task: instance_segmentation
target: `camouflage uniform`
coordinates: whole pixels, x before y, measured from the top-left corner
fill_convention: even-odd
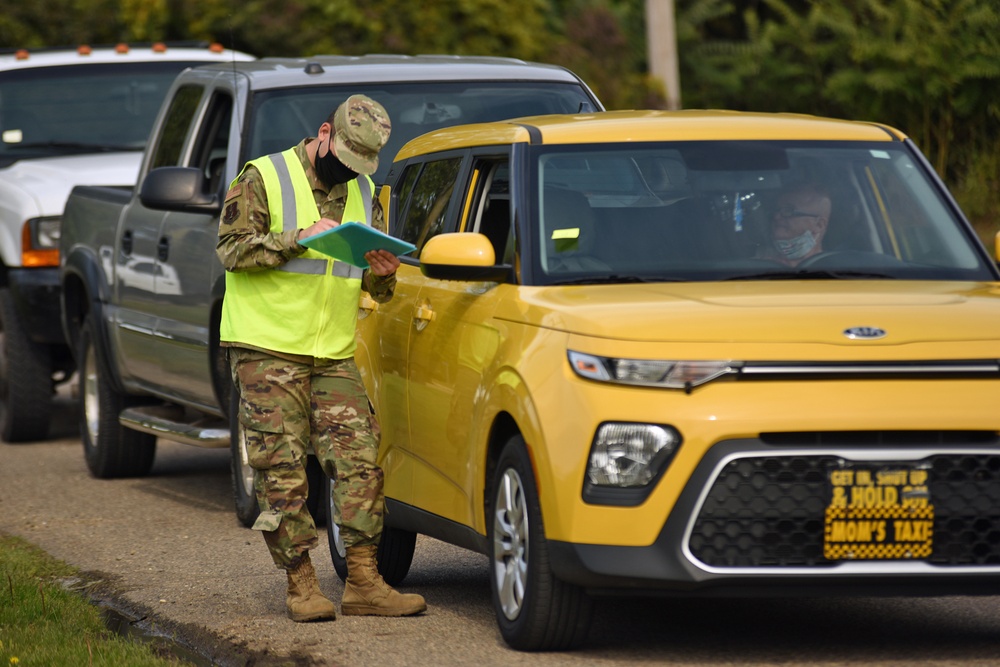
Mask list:
[[[383,501],[383,474],[376,462],[380,434],[353,359],[321,359],[224,343],[228,345],[232,374],[241,394],[239,418],[245,430],[250,464],[256,471],[255,490],[262,514],[255,528],[261,529],[276,566],[287,570],[295,568],[304,554],[318,543],[314,521],[305,504],[308,488],[305,466],[309,451],[316,455],[326,474],[335,479],[336,516],[330,518],[340,525],[345,547],[376,544],[382,531]],[[272,234],[266,192],[260,173],[251,165],[247,167],[227,195],[219,230],[218,256],[228,271],[251,271],[275,268],[307,251],[297,243],[297,230]],[[338,184],[327,190],[312,168],[305,147],[311,138],[301,141],[293,150],[302,162],[321,216],[341,222],[347,198],[347,184]],[[365,270],[361,286],[379,303],[392,298],[396,275],[380,277]],[[381,204],[373,198],[372,227],[386,231]]]

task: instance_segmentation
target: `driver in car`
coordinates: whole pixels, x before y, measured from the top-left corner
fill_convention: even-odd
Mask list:
[[[829,194],[821,187],[812,183],[800,183],[788,187],[779,194],[771,219],[769,246],[764,248],[761,257],[779,262],[789,266],[795,266],[804,260],[822,252],[822,241],[826,232],[832,206]]]

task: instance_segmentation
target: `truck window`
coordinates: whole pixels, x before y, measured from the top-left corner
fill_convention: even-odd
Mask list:
[[[188,166],[200,168],[204,177],[203,191],[206,195],[218,192],[224,187],[223,178],[226,172],[228,143],[233,103],[232,98],[228,93],[214,92],[210,101],[205,120],[201,125],[200,133],[195,142]]]
[[[192,85],[186,85],[179,88],[171,100],[150,166],[150,169],[164,166],[179,166],[182,149],[203,92],[203,87]]]

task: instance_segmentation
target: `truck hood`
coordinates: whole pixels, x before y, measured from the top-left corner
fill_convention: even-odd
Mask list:
[[[70,192],[75,185],[98,185],[131,186],[135,184],[142,157],[141,151],[106,153],[18,161],[0,173],[8,198],[19,191],[24,199],[18,207],[24,217],[52,216],[61,214]]]
[[[773,282],[737,282],[523,288],[521,307],[514,312],[501,308],[498,317],[595,338],[639,342],[768,344],[853,344],[844,331],[861,327],[885,331],[883,337],[864,341],[865,345],[879,346],[966,341],[1000,342],[1000,283],[905,281],[777,281]]]

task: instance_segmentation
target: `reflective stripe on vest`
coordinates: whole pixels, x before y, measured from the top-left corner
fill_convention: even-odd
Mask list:
[[[337,359],[351,357],[355,348],[355,329],[363,270],[345,262],[335,261],[313,250],[307,251],[274,270],[226,272],[226,288],[221,329],[221,340],[239,342],[281,352]],[[294,149],[250,161],[261,174],[267,195],[272,234],[308,227],[320,218],[310,183]],[[349,183],[343,220],[355,220],[370,225],[373,185],[369,177],[363,176]]]

